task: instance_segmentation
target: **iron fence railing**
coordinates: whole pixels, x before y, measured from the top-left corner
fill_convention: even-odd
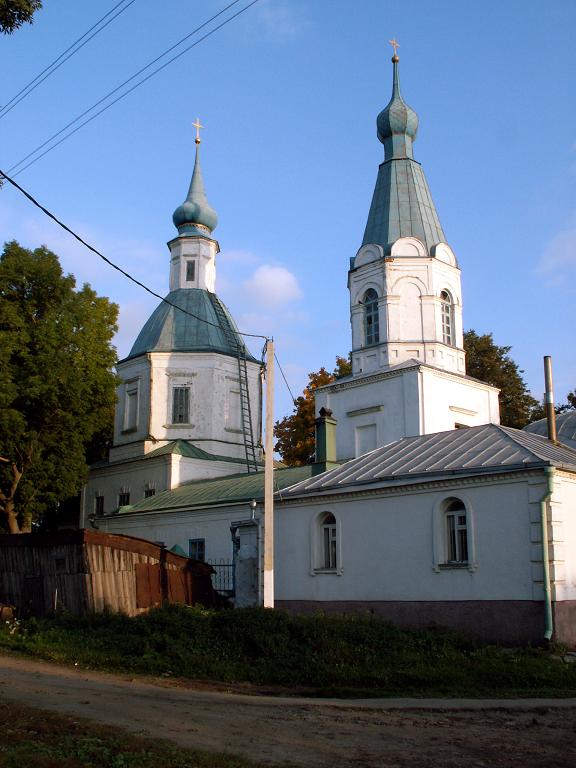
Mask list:
[[[218,559],[208,559],[206,562],[214,568],[215,572],[212,576],[212,583],[215,590],[233,596],[235,591],[234,576],[234,565],[232,559],[222,558]]]

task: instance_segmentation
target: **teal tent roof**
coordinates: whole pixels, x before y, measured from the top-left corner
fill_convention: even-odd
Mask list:
[[[197,288],[180,289],[170,292],[164,301],[158,305],[143,327],[130,352],[128,359],[148,352],[214,352],[237,357],[239,347],[244,349],[244,343],[230,314],[225,306],[216,295],[205,290]],[[255,360],[248,352],[247,359]]]
[[[385,160],[380,166],[362,245],[373,244],[381,245],[387,254],[392,245],[398,238],[411,236],[420,239],[427,247],[429,254],[433,245],[446,241],[422,167],[413,157],[412,144],[416,138],[418,125],[417,115],[405,102],[400,92],[398,69],[398,56],[392,58],[394,70],[392,96],[389,103],[377,117],[377,134],[385,149]]]

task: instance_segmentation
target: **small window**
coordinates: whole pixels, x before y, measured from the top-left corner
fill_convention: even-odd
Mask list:
[[[379,343],[379,324],[378,301],[378,295],[374,289],[368,289],[365,293],[362,302],[364,304],[365,338],[365,342],[366,346],[374,345]]]
[[[146,488],[144,494],[144,498],[149,498],[155,496],[156,490],[155,488]]]
[[[189,424],[190,387],[173,387],[172,424]]]
[[[186,262],[186,282],[193,282],[195,279],[195,261],[191,260]]]
[[[130,504],[130,492],[128,491],[121,491],[118,496],[118,506],[121,507]]]
[[[196,560],[203,562],[205,561],[205,538],[200,538],[198,539],[189,539],[189,557]]]
[[[100,495],[95,496],[94,511],[97,516],[100,516],[104,514],[104,496]]]
[[[137,428],[138,406],[138,391],[137,387],[131,387],[130,389],[126,388],[125,402],[124,425],[124,431],[134,430]]]
[[[446,538],[446,553],[447,564],[451,564],[464,565],[468,563],[468,530],[466,509],[464,503],[458,499],[452,499],[447,502],[445,506]]]
[[[322,567],[327,570],[335,570],[337,567],[337,542],[336,521],[334,515],[327,513],[324,517],[322,523],[322,554],[323,562]]]
[[[455,346],[454,323],[454,310],[452,298],[447,291],[441,291],[441,302],[442,332],[443,343],[451,346]]]

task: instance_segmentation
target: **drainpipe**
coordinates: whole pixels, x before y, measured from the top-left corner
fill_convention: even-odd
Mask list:
[[[550,466],[545,466],[544,470],[547,482],[547,490],[540,502],[541,520],[541,528],[544,583],[545,623],[545,630],[544,637],[547,642],[551,640],[554,628],[553,623],[550,569],[548,543],[548,504],[551,498],[553,492],[554,472],[554,467]]]

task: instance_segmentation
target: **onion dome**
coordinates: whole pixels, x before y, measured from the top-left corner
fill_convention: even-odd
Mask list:
[[[412,143],[416,138],[418,126],[418,117],[415,111],[407,105],[402,96],[400,90],[398,68],[399,58],[396,54],[392,57],[393,69],[393,87],[392,96],[387,106],[380,113],[377,118],[377,132],[378,138],[385,148],[385,160],[407,157],[413,158]]]
[[[208,202],[205,192],[199,157],[199,139],[197,139],[194,169],[188,193],[186,200],[176,209],[173,215],[173,221],[180,235],[194,235],[209,236],[217,225],[217,214]]]

